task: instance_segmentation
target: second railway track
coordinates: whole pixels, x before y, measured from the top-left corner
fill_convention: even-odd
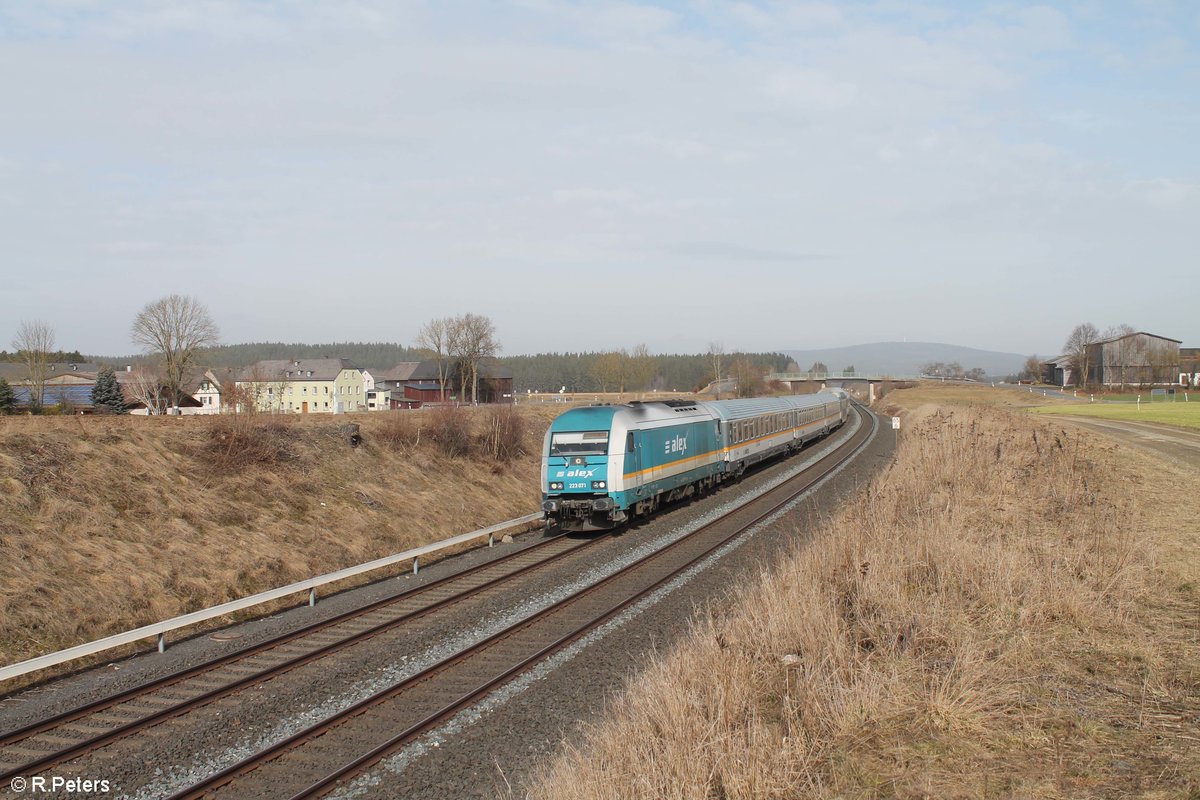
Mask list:
[[[805,472],[681,539],[505,629],[268,748],[249,759],[214,774],[176,796],[180,797],[219,796],[313,797],[376,762],[646,594],[787,503],[842,462],[868,438],[869,424],[860,424],[850,439]],[[88,705],[0,737],[0,778],[32,775],[118,740],[348,647],[468,597],[475,596],[562,559],[605,537],[578,540],[557,536],[512,554],[299,630]],[[732,524],[736,533],[718,533]],[[748,510],[768,505],[766,512]]]
[[[258,684],[448,606],[477,595],[564,558],[599,540],[559,536],[542,540],[516,552],[268,640],[86,704],[0,736],[0,786],[17,776],[28,776],[209,703],[245,687]]]
[[[863,448],[873,433],[867,412],[858,409],[863,425],[844,443],[810,469],[711,522],[479,642],[171,796],[173,800],[207,797],[278,797],[295,799],[321,796],[396,751],[481,698],[669,582],[780,511]]]

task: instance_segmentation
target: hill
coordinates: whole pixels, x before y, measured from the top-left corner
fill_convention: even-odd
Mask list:
[[[981,368],[987,375],[999,377],[1019,373],[1027,356],[1019,354],[984,350],[948,344],[916,342],[881,342],[834,348],[784,351],[805,371],[815,362],[825,363],[831,372],[839,372],[848,366],[853,366],[857,373],[900,376],[913,376],[920,373],[922,365],[935,362],[958,362],[964,369]]]

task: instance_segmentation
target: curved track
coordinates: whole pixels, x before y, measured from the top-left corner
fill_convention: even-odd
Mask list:
[[[235,692],[364,641],[393,628],[503,584],[586,548],[603,537],[583,539],[560,536],[544,539],[511,554],[316,623],[62,713],[0,736],[0,785],[17,775],[28,776]]]
[[[876,424],[866,411],[855,407],[863,422],[853,436],[812,468],[687,535],[468,648],[174,795],[171,800],[216,796],[289,796],[294,799],[320,796],[394,752],[582,636],[713,555],[717,551],[777,513],[856,454],[872,439]]]

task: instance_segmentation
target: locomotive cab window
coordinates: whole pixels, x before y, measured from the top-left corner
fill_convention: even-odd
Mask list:
[[[627,433],[626,442],[626,453],[633,453],[635,445],[634,444],[634,435],[632,431]]]
[[[550,455],[603,455],[607,453],[608,445],[608,431],[587,431],[585,432],[568,432],[554,433],[551,438]]]

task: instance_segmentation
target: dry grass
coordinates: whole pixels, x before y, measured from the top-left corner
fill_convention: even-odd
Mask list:
[[[613,704],[608,721],[586,730],[581,745],[566,748],[535,782],[529,796],[562,800],[605,798],[964,797],[1196,797],[1200,791],[1200,631],[1196,526],[1177,499],[1200,496],[1197,474],[1142,458],[1039,421],[995,409],[925,407],[907,419],[895,465],[801,549],[729,607],[713,611],[674,652],[642,673]]]
[[[451,457],[417,439],[416,431],[436,429],[434,415],[426,410],[331,417],[149,418],[0,417],[0,663],[10,663],[526,514],[537,507],[540,439],[559,407],[520,409],[521,420],[497,434],[494,415],[484,408],[459,412],[472,450],[484,445],[504,448],[506,460],[487,456]],[[362,446],[350,448],[340,426],[347,421],[361,424]]]

